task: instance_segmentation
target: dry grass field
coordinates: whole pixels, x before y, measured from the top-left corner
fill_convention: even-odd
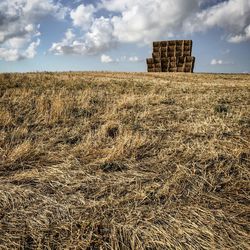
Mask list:
[[[54,73],[43,73],[11,74],[0,74],[0,249],[89,249],[139,250],[170,249],[250,249],[250,209],[249,204],[250,178],[250,75],[145,73],[82,73],[78,72]]]

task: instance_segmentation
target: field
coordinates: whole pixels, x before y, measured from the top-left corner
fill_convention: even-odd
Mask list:
[[[45,72],[43,73],[9,74],[0,74],[0,249],[84,249],[88,250],[107,249],[141,250],[168,249],[250,249],[249,232],[250,228],[249,211],[250,171],[250,75],[208,74],[135,73],[75,72],[55,73]]]

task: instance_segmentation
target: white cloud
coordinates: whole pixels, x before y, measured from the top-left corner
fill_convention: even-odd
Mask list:
[[[24,51],[21,51],[17,49],[9,48],[0,48],[0,60],[11,61],[15,61],[28,58],[30,59],[34,57],[36,54],[36,50],[40,43],[40,39],[36,39],[38,40],[35,42],[31,42],[28,46]]]
[[[120,43],[126,43],[149,44],[154,40],[171,38],[181,33],[185,35],[189,35],[194,32],[199,32],[218,27],[224,29],[228,42],[240,42],[250,40],[250,29],[248,26],[250,22],[250,0],[230,0],[221,2],[204,0],[163,0],[101,0],[97,6],[80,4],[77,8],[71,11],[71,16],[74,28],[80,27],[81,34],[76,37],[70,42],[65,43],[65,38],[60,42],[54,43],[50,50],[56,54],[94,54],[103,53],[113,48]],[[107,17],[95,17],[94,14],[103,9],[107,13]],[[204,9],[204,5],[209,7]],[[225,18],[226,15],[231,18]]]
[[[138,62],[142,60],[140,59],[136,56],[126,57],[127,56],[122,56],[118,58],[114,59],[111,57],[105,54],[102,54],[101,57],[101,62],[106,63],[117,63],[132,62]]]
[[[223,61],[219,59],[220,60],[214,59],[212,59],[210,64],[213,65],[222,65],[223,63]]]
[[[139,60],[140,59],[136,56],[132,56],[131,58],[130,56],[128,60],[131,62],[138,62]]]
[[[205,31],[212,28],[217,27],[222,28],[226,32],[228,41],[236,43],[250,40],[250,27],[249,29],[250,21],[250,0],[229,0],[220,3],[204,10],[198,12],[193,16],[190,17],[184,26],[186,32],[196,32]]]
[[[1,0],[0,5],[0,59],[9,61],[13,61],[28,58],[32,58],[36,53],[35,51],[41,41],[39,40],[34,41],[36,37],[40,35],[39,28],[39,23],[41,19],[49,15],[52,15],[59,19],[63,18],[67,12],[67,8],[63,7],[59,2],[54,2],[51,0]]]
[[[249,25],[245,28],[244,32],[240,33],[242,34],[232,36],[227,40],[230,42],[235,43],[239,43],[247,41],[250,41],[250,25]]]
[[[212,59],[210,63],[212,65],[231,65],[235,63],[232,61],[225,61],[221,59]]]
[[[104,63],[110,63],[115,61],[109,56],[104,54],[102,55],[101,56],[101,62]]]
[[[103,3],[104,7],[112,10],[112,6],[116,10],[120,10],[121,14],[113,17],[111,19],[114,26],[114,36],[121,42],[139,42],[148,43],[160,38],[165,39],[173,36],[173,33],[180,30],[187,18],[193,13],[199,9],[199,0],[192,0],[188,1],[184,0],[167,1],[157,0],[148,0],[142,1],[138,0],[128,1],[113,0],[109,1],[105,0]]]
[[[78,37],[74,39],[67,39],[67,34],[65,34],[65,38],[61,42],[53,43],[51,49],[50,47],[50,52],[58,55],[63,54],[91,55],[101,53],[115,47],[117,42],[113,36],[112,31],[113,33],[113,27],[111,21],[107,18],[101,17],[95,19],[88,31],[82,37]]]
[[[80,4],[76,9],[71,11],[70,13],[70,17],[71,17],[73,21],[73,25],[76,26],[80,27],[82,29],[88,29],[88,28],[93,21],[94,17],[93,15],[95,11],[95,9],[93,5],[88,5]]]
[[[36,39],[38,40],[36,42],[32,42],[25,51],[24,56],[26,58],[34,58],[34,56],[35,56],[37,52],[36,51],[37,48],[40,44],[40,39]]]
[[[80,30],[85,30],[89,24],[88,30],[84,32],[73,41],[66,43],[65,44],[64,39],[60,42],[54,43],[50,49],[50,51],[56,54],[96,54],[104,52],[115,47],[119,43],[129,42],[150,43],[155,39],[162,37],[163,38],[168,38],[173,36],[173,32],[181,27],[183,22],[188,16],[191,13],[198,9],[199,3],[200,0],[190,0],[187,4],[186,0],[165,1],[157,0],[146,0],[142,2],[141,0],[103,0],[96,9],[93,5],[84,6],[83,4],[79,5],[75,10],[71,11],[71,16],[74,26],[81,26]],[[106,11],[116,11],[116,14],[112,13],[107,17],[103,17],[95,18],[93,14],[102,8]]]

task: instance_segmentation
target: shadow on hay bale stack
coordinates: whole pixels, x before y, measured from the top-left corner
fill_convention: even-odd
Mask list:
[[[147,64],[148,72],[188,72],[193,73],[194,66],[195,62],[195,57],[192,56],[192,40],[177,40],[173,41],[167,41],[153,42],[153,49],[152,58],[146,58]]]

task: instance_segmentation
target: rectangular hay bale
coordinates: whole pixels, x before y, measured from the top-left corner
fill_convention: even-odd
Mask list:
[[[169,72],[177,72],[177,67],[171,67],[169,70]]]
[[[183,54],[184,58],[185,57],[191,56],[191,51],[184,51]]]
[[[175,67],[173,68],[177,67],[177,66],[176,62],[170,62],[170,67]]]
[[[176,41],[174,40],[170,40],[172,41],[168,41],[168,46],[175,46],[176,45]]]
[[[149,67],[148,72],[155,72],[155,68],[150,68]]]
[[[184,46],[192,46],[192,40],[184,40]]]
[[[178,64],[184,64],[185,62],[185,57],[181,56],[179,57],[178,58]]]
[[[155,63],[155,68],[161,68],[161,63]]]
[[[153,52],[152,55],[153,59],[158,58],[162,57],[161,56],[161,53],[159,52]]]
[[[159,57],[155,58],[154,59],[154,63],[160,63],[161,62],[161,58],[157,58]]]
[[[154,69],[155,71],[153,72],[161,72],[161,68],[156,68]]]
[[[161,47],[160,49],[161,53],[166,53],[167,51],[167,47]]]
[[[161,46],[161,42],[157,41],[155,42],[153,42],[153,47],[160,47]]]
[[[155,66],[155,64],[147,64],[148,69],[156,67]]]
[[[168,52],[174,52],[175,50],[175,46],[168,46]]]
[[[185,58],[185,62],[188,63],[193,61],[193,57],[191,56],[186,56]]]
[[[182,46],[183,42],[183,40],[177,40],[176,43],[177,46]]]
[[[154,61],[153,58],[147,58],[146,60],[147,64],[151,64],[155,62]]]
[[[160,43],[161,47],[165,47],[168,46],[168,42],[166,41],[161,41]]]
[[[168,51],[170,52],[167,52],[167,56],[170,57],[175,57],[175,52],[174,51],[172,52]]]
[[[184,67],[177,67],[177,72],[184,72]]]
[[[190,67],[185,67],[184,70],[184,72],[192,72],[192,68]]]
[[[161,47],[153,47],[153,52],[160,52],[161,51]]]

